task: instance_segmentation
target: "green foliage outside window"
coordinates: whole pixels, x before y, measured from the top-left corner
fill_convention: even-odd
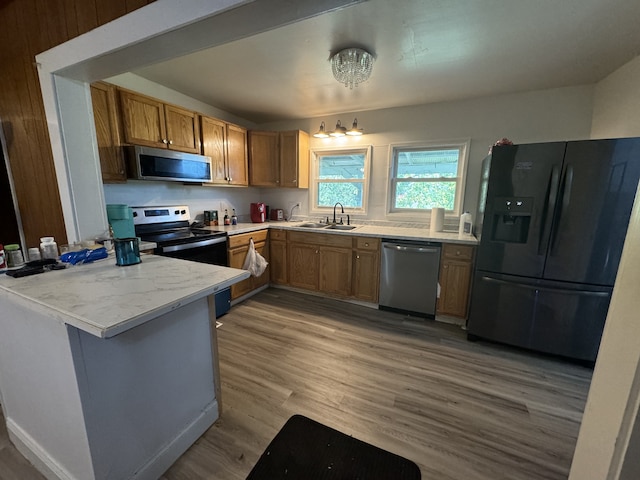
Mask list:
[[[444,208],[447,210],[453,210],[455,201],[456,182],[398,182],[396,186],[395,208],[402,209],[430,209],[436,207]]]

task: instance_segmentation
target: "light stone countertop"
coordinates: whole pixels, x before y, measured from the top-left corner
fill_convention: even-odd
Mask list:
[[[0,300],[13,300],[37,308],[62,322],[101,338],[108,338],[123,332],[182,306],[204,297],[249,277],[249,271],[153,255],[143,255],[141,264],[126,266],[116,266],[113,253],[108,258],[85,265],[69,266],[65,269],[19,278],[0,275]]]
[[[477,245],[478,241],[474,236],[460,235],[455,232],[437,232],[431,233],[429,228],[402,227],[374,225],[357,225],[353,230],[334,230],[323,228],[314,228],[300,227],[308,221],[296,221],[294,222],[241,223],[231,226],[217,226],[203,227],[212,231],[223,231],[230,235],[241,234],[264,229],[273,228],[330,234],[375,237],[397,240],[432,241],[438,242]]]

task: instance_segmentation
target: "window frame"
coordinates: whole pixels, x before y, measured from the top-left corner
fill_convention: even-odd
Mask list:
[[[366,145],[364,146],[341,146],[322,148],[315,148],[310,150],[310,161],[311,159],[309,194],[309,203],[310,207],[309,212],[313,214],[333,215],[333,206],[329,207],[321,207],[317,205],[318,186],[321,183],[330,183],[330,180],[325,181],[319,179],[319,175],[320,157],[334,155],[361,153],[364,154],[364,170],[362,179],[352,179],[359,182],[362,181],[362,208],[344,206],[345,212],[361,215],[366,215],[367,211],[369,191],[371,176],[371,169],[372,145]]]
[[[470,138],[459,139],[391,144],[389,155],[387,216],[394,217],[416,218],[431,213],[431,209],[402,209],[394,207],[395,201],[397,181],[397,161],[399,152],[405,151],[449,149],[457,148],[460,152],[456,177],[441,177],[441,179],[416,180],[428,182],[456,182],[456,191],[454,199],[454,209],[445,211],[445,215],[459,217],[462,213],[466,183],[468,161],[470,146]]]

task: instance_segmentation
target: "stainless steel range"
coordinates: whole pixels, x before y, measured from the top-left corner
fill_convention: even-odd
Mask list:
[[[190,224],[191,217],[188,206],[181,205],[173,206],[157,206],[133,207],[133,217],[136,235],[143,241],[155,242],[158,247],[154,250],[154,254],[204,263],[227,266],[227,232],[217,232],[202,228],[202,225]],[[215,294],[216,302],[216,316],[218,317],[228,312],[230,305],[230,290],[226,289]]]

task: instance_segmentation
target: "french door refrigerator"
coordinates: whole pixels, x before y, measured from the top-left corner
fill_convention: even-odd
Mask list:
[[[595,362],[640,175],[640,139],[615,139],[532,144],[494,147],[492,154],[484,161],[477,227],[479,242],[468,325],[469,339],[481,338],[589,362]]]

